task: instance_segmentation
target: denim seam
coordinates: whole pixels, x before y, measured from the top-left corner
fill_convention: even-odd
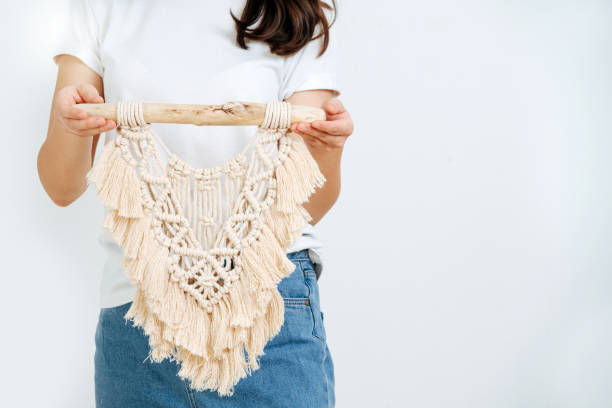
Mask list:
[[[300,262],[302,270],[304,273],[309,272],[315,273],[314,266],[314,265],[310,259],[300,259],[301,262]]]
[[[283,297],[283,302],[284,300],[285,305],[307,305],[307,301],[309,301],[309,297]]]
[[[332,407],[330,398],[329,387],[329,379],[327,373],[325,369],[325,362],[327,358],[327,348],[324,353],[324,357],[322,361],[322,370],[324,374],[325,382],[325,390],[327,398],[328,403],[328,407]]]
[[[298,260],[301,261],[311,261],[311,259],[307,257],[288,257],[288,259],[298,261]]]
[[[291,260],[302,260],[311,261],[311,259],[308,252],[308,249],[305,249],[287,254],[287,257]]]
[[[197,403],[193,394],[193,393],[188,384],[184,379],[183,381],[188,397],[189,403],[191,407],[192,408],[198,408]]]
[[[313,289],[311,285],[307,279],[303,279],[308,289],[308,298],[310,301],[308,307],[312,317],[313,325],[311,333],[314,338],[318,340],[324,345],[326,340],[322,335],[317,334],[317,318],[315,315],[315,311],[312,305],[313,303],[311,298],[313,293]],[[304,278],[310,272],[315,272],[308,269],[302,267]],[[321,330],[321,327],[318,328]]]

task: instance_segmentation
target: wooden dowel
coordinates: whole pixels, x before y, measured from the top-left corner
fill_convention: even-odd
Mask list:
[[[260,125],[263,121],[265,113],[266,105],[261,103],[239,102],[231,102],[221,105],[172,104],[158,103],[143,103],[143,115],[146,123],[169,123],[203,125]],[[72,106],[86,111],[90,115],[98,116],[117,121],[117,103],[81,103]],[[315,107],[299,105],[292,105],[291,123],[302,122],[312,122],[316,120],[325,120],[326,116],[323,110]]]

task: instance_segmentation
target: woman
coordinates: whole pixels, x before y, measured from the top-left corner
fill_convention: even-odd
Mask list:
[[[326,120],[292,125],[291,130],[301,135],[326,179],[325,185],[316,191],[304,206],[313,219],[286,254],[295,266],[294,272],[279,283],[278,289],[285,302],[285,322],[279,334],[267,344],[260,362],[260,369],[238,382],[231,397],[222,397],[212,390],[196,391],[177,375],[178,362],[165,360],[161,363],[146,362],[149,346],[144,331],[123,320],[136,292],[120,266],[122,250],[101,227],[100,241],[108,256],[103,271],[101,287],[101,308],[96,332],[95,375],[96,403],[98,407],[322,407],[335,405],[333,363],[326,341],[317,283],[323,266],[321,245],[313,227],[334,204],[340,192],[340,162],[343,146],[353,127],[351,117],[336,97],[339,93],[334,76],[329,36],[330,16],[335,7],[316,0],[256,0],[221,2],[187,1],[171,4],[161,1],[78,1],[73,4],[70,29],[53,57],[59,68],[47,138],[39,153],[38,165],[40,179],[50,198],[59,206],[68,206],[87,189],[85,174],[92,168],[100,134],[105,133],[105,143],[115,138],[115,121],[89,116],[83,111],[71,106],[76,103],[100,103],[131,99],[152,102],[215,104],[230,101],[257,101],[285,100],[294,104],[322,107],[327,115]],[[253,129],[249,127],[204,127],[156,124],[154,128],[170,149],[188,162],[203,167],[217,166],[240,151],[252,137]]]

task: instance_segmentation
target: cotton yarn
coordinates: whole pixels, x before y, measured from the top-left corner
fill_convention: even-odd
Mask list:
[[[130,282],[137,287],[135,299],[124,317],[144,329],[149,341],[151,361],[158,362],[168,358],[180,361],[179,377],[189,380],[191,388],[215,390],[221,395],[232,395],[237,382],[259,368],[259,359],[267,342],[279,332],[284,320],[284,303],[276,285],[295,269],[285,251],[298,237],[304,224],[312,220],[302,205],[325,179],[300,136],[290,132],[291,104],[284,102],[267,102],[265,117],[247,146],[238,154],[219,167],[197,168],[185,162],[170,150],[144,119],[142,102],[127,100],[117,103],[117,137],[105,145],[97,162],[87,175],[87,183],[94,185],[98,196],[108,210],[102,224],[123,250],[122,265]],[[165,151],[168,159],[164,166],[156,143]]]

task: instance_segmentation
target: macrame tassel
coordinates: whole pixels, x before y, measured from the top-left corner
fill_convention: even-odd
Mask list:
[[[213,353],[208,344],[209,337],[211,332],[211,318],[205,309],[201,308],[191,296],[186,299],[185,311],[185,319],[181,325],[175,328],[171,327],[167,325],[163,333],[164,339],[178,345],[182,345],[196,355],[207,359]]]
[[[304,225],[312,219],[309,213],[300,205],[296,205],[293,211],[284,213],[278,210],[278,209],[275,203],[264,211],[264,221],[271,230],[281,246],[287,248],[291,246],[301,234],[301,230]]]
[[[143,237],[150,225],[150,214],[148,211],[146,215],[139,218],[125,218],[118,215],[118,210],[109,209],[102,224],[107,230],[116,243],[123,248],[124,256],[128,258],[136,258],[139,250],[142,243]]]
[[[180,346],[177,354],[178,360],[182,363],[178,374],[181,378],[189,380],[191,387],[197,390],[216,389],[220,396],[231,396],[234,391],[234,385],[253,371],[260,368],[259,357],[264,354],[264,349],[269,339],[277,335],[281,328],[284,321],[284,303],[280,294],[275,288],[269,306],[265,314],[260,315],[254,322],[247,341],[232,348],[220,349],[212,359],[201,359]]]
[[[214,309],[211,314],[212,318],[210,336],[210,346],[213,350],[213,354],[216,359],[220,357],[224,349],[231,346],[231,332],[230,327],[231,309],[227,303],[227,298],[224,297],[219,300],[219,302],[214,305]]]
[[[184,379],[189,380],[191,388],[200,391],[211,389],[217,390],[218,394],[222,396],[231,396],[234,392],[234,387],[237,382],[249,374],[244,348],[227,349],[223,351],[220,357],[216,359],[206,360],[200,359],[180,347],[177,355],[181,362],[181,366],[178,375]]]
[[[110,209],[118,210],[118,215],[122,217],[131,218],[137,218],[142,217],[143,213],[140,183],[136,171],[123,157],[120,142],[121,138],[119,137],[105,145],[98,161],[86,175],[87,185],[95,184],[97,193],[103,203]]]
[[[147,298],[154,299],[160,301],[165,301],[170,281],[170,277],[168,273],[168,262],[169,249],[158,244],[154,235],[150,229],[146,229],[143,235],[137,258],[133,260],[128,260],[123,263],[126,268],[126,275],[131,282],[142,289]]]
[[[286,255],[286,251],[279,243],[271,229],[265,224],[263,224],[258,238],[250,245],[243,248],[240,259],[243,269],[243,275],[246,276],[251,290],[275,288],[280,281],[287,276],[295,269],[295,265],[289,259]]]
[[[115,151],[119,149],[115,139],[107,143],[105,143],[99,156],[96,163],[94,165],[88,172],[86,176],[87,183],[88,187],[91,183],[95,183],[97,186],[101,186],[104,179],[108,170],[110,157]]]
[[[312,156],[302,138],[298,135],[291,134],[289,137],[291,141],[291,147],[286,157],[279,166],[276,167],[277,189],[277,204],[278,210],[287,213],[295,211],[296,204],[302,204],[314,193],[316,187],[322,187],[326,180],[319,168],[317,163]]]
[[[245,346],[249,338],[245,329],[235,329],[229,326],[224,316],[228,318],[229,314],[222,309],[227,306],[223,299],[218,304],[221,309],[212,314],[213,318],[219,317],[208,328],[200,326],[186,325],[177,329],[164,324],[160,318],[149,307],[148,298],[143,291],[137,290],[137,296],[124,318],[133,320],[135,324],[141,326],[147,335],[151,349],[151,359],[156,362],[160,362],[165,358],[176,356],[181,366],[178,375],[184,379],[190,380],[192,387],[197,390],[216,389],[219,395],[231,395],[235,384],[248,374],[249,365],[246,361]],[[275,310],[264,316],[277,316],[268,323],[263,319],[259,320],[260,325],[272,325],[275,327],[264,327],[259,329],[258,333],[271,333],[280,330],[278,318],[278,305]],[[194,353],[186,347],[193,346],[193,340],[209,338],[208,350],[212,349],[212,353],[204,352],[204,356]],[[258,345],[265,344],[265,340],[260,340]],[[183,329],[189,332],[180,334]],[[200,346],[205,352],[208,348]],[[261,354],[262,348],[256,350]]]
[[[246,344],[246,350],[248,354],[248,365],[251,370],[255,370],[259,369],[259,358],[263,353],[265,346],[270,339],[277,335],[284,323],[284,302],[278,290],[274,289],[270,291],[271,295],[266,313],[257,317],[253,323],[252,329],[249,334],[249,338]]]
[[[137,289],[135,297],[128,311],[124,316],[126,321],[132,320],[134,325],[141,327],[145,333],[161,333],[163,330],[163,323],[158,320],[154,314],[149,311],[147,304],[147,300],[144,294],[141,290]],[[153,336],[148,338],[151,350],[150,354],[151,358],[154,362],[162,362],[164,359],[172,356],[175,348],[173,344],[166,340],[161,336]]]
[[[229,299],[232,306],[232,317],[230,323],[231,326],[237,328],[247,328],[252,326],[254,318],[256,317],[259,311],[257,307],[257,303],[252,291],[249,290],[248,286],[249,284],[245,276],[242,276],[234,282],[229,294]]]

